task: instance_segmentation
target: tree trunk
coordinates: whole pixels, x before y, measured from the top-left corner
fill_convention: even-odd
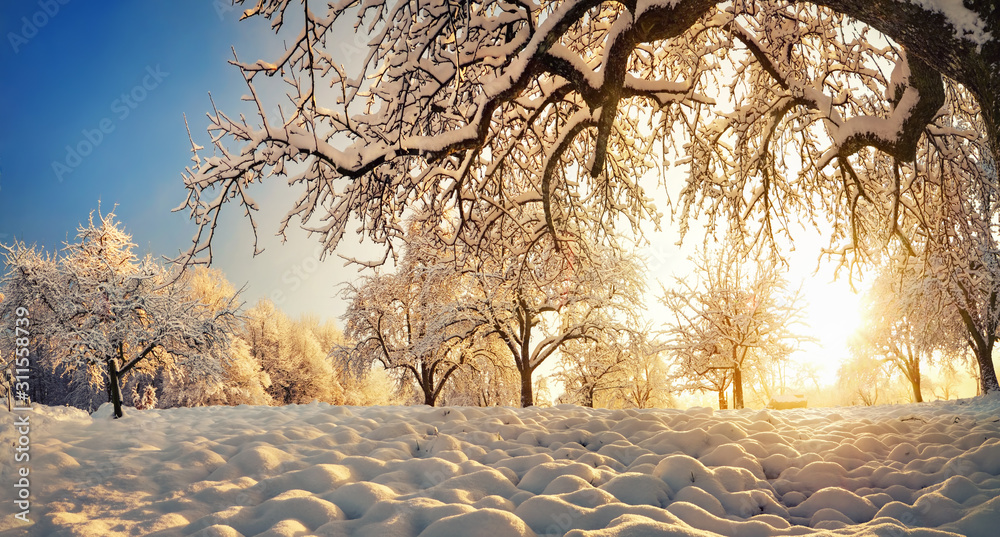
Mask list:
[[[733,374],[733,409],[744,409],[744,403],[741,366],[735,365],[733,369],[734,373]]]
[[[110,358],[108,362],[109,390],[110,400],[113,405],[115,418],[120,418],[123,416],[121,394],[118,367],[117,358]]]
[[[725,388],[718,390],[719,406],[720,410],[724,410],[728,408],[726,397]]]
[[[433,407],[436,398],[434,393],[433,378],[433,370],[428,367],[426,358],[421,358],[419,366],[419,374],[417,378],[418,383],[424,395],[424,404]]]
[[[422,390],[424,394],[424,404],[432,407],[435,406],[437,396],[435,395],[434,390],[426,386],[422,386]]]
[[[914,402],[919,403],[923,402],[921,390],[921,377],[919,363],[919,361],[914,361],[913,373],[911,379],[910,378],[914,396]]]
[[[974,319],[967,310],[959,307],[958,311],[966,327],[970,345],[975,354],[979,368],[979,390],[981,395],[1000,390],[992,358],[992,353],[995,342],[995,334],[989,333],[985,334],[981,333]],[[994,295],[991,300],[992,307],[996,307],[996,298]]]
[[[521,406],[524,408],[530,407],[534,405],[533,396],[533,389],[531,377],[531,369],[520,369],[521,385]]]
[[[997,391],[1000,391],[1000,385],[998,381],[992,358],[992,345],[990,347],[981,351],[978,348],[976,355],[980,371],[980,387],[981,393],[985,394]]]

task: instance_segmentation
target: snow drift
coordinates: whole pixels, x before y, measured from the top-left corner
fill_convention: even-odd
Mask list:
[[[569,406],[530,408],[339,407],[322,404],[281,407],[212,407],[128,412],[122,420],[112,420],[107,404],[92,416],[74,409],[41,406],[27,412],[31,421],[31,526],[7,514],[0,521],[0,535],[305,536],[589,536],[954,535],[995,536],[1000,519],[1000,396],[960,401],[870,408],[717,411],[709,410],[598,410]],[[17,437],[13,414],[1,414],[0,439],[9,446]],[[2,478],[8,491],[16,480],[14,464],[3,464]]]

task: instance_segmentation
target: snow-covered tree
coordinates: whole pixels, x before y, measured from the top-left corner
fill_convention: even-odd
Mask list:
[[[519,403],[521,383],[519,372],[510,361],[506,347],[500,339],[495,337],[476,338],[462,347],[466,354],[463,367],[457,369],[443,396],[443,403],[449,405],[489,407],[494,406],[514,406]]]
[[[16,394],[15,386],[17,381],[15,372],[16,361],[17,357],[15,353],[5,353],[0,349],[0,393],[7,403],[8,411],[12,410]]]
[[[548,377],[540,376],[535,379],[532,392],[533,392],[534,399],[533,404],[539,407],[548,407],[552,406],[552,394],[549,386]]]
[[[184,366],[197,376],[216,376],[220,374],[234,320],[232,305],[213,311],[197,300],[190,298],[181,280],[168,273],[148,257],[140,260],[134,254],[131,238],[114,219],[114,213],[99,216],[99,224],[95,225],[93,213],[87,225],[78,227],[77,242],[67,244],[60,256],[43,256],[19,242],[3,249],[7,270],[3,282],[8,301],[4,301],[0,319],[11,319],[14,313],[13,304],[31,304],[39,321],[35,326],[36,336],[45,339],[56,362],[68,372],[87,372],[91,386],[107,386],[116,417],[122,417],[121,379],[133,371],[150,373],[156,369]]]
[[[28,339],[32,380],[29,384],[28,396],[31,401],[49,405],[74,405],[91,411],[108,399],[106,393],[90,385],[90,376],[86,369],[66,371],[58,360],[54,360],[47,338],[39,337],[45,324],[49,319],[44,304],[23,301],[19,306],[24,308],[30,331],[35,336]],[[13,367],[16,357],[16,332],[17,306],[9,302],[12,297],[8,297],[8,301],[3,307],[3,319],[9,321],[1,330],[0,351],[9,370],[10,378],[14,380],[15,374]],[[15,244],[7,248],[18,251],[23,263],[41,269],[47,269],[50,263],[54,263],[52,256],[34,247]],[[19,296],[16,300],[27,300],[26,296]],[[12,391],[9,397],[13,397],[17,394]]]
[[[138,410],[143,410],[155,408],[157,404],[156,391],[152,384],[147,384],[140,394],[137,389],[133,389],[132,396],[133,406]]]
[[[563,385],[564,393],[559,399],[559,403],[570,403],[592,408],[608,407],[607,400],[611,397],[608,393],[620,388],[623,381],[622,377],[625,373],[625,368],[630,357],[626,348],[617,341],[606,334],[600,334],[595,341],[572,341],[565,344],[560,351],[559,369],[554,374],[555,379]]]
[[[238,333],[241,339],[247,343],[248,363],[258,363],[269,381],[267,392],[276,404],[306,404],[316,400],[340,405],[344,397],[344,391],[338,380],[338,372],[329,356],[333,349],[343,344],[343,335],[331,322],[321,322],[317,317],[308,315],[296,320],[290,319],[269,300],[262,299],[244,314],[242,326]]]
[[[912,171],[902,170],[912,189],[923,189],[915,194],[922,203],[915,203],[914,215],[916,243],[923,239],[923,271],[934,277],[945,290],[945,299],[956,311],[965,329],[964,337],[978,364],[981,392],[1000,390],[993,361],[993,351],[1000,332],[1000,211],[1000,153],[984,135],[988,126],[982,109],[978,111],[968,93],[957,87],[950,87],[948,112],[940,122],[956,131],[953,135],[932,137],[923,144]]]
[[[985,138],[996,154],[1000,121],[1000,26],[993,1],[820,0],[816,2],[679,0],[674,2],[617,4],[587,0],[529,3],[376,0],[330,4],[322,11],[288,0],[254,2],[242,17],[267,19],[281,36],[291,20],[302,21],[287,33],[289,48],[271,60],[233,60],[246,79],[257,120],[215,109],[209,114],[212,155],[192,139],[194,162],[185,175],[189,195],[183,206],[200,227],[186,260],[207,262],[220,212],[226,201],[243,205],[251,217],[257,209],[249,187],[275,174],[303,191],[281,224],[281,233],[298,218],[332,251],[355,219],[373,240],[387,247],[404,233],[398,221],[415,203],[440,215],[454,210],[462,230],[479,228],[474,206],[496,219],[506,218],[512,206],[540,205],[553,235],[589,217],[612,227],[617,214],[633,223],[658,217],[638,181],[670,152],[691,172],[682,199],[686,216],[730,217],[736,227],[759,221],[765,233],[793,218],[795,210],[824,211],[839,225],[833,239],[848,237],[847,252],[869,210],[864,201],[873,193],[891,192],[893,188],[856,171],[868,148],[909,162],[921,137],[943,103],[942,76],[964,85],[982,108]],[[342,33],[352,27],[370,39],[360,48],[345,46],[362,60],[348,68]],[[272,85],[290,85],[284,105],[265,101]],[[531,182],[532,190],[504,188],[513,175]]]
[[[620,386],[613,394],[612,405],[619,407],[641,409],[671,407],[674,403],[668,368],[661,353],[648,348],[639,347],[640,351],[632,357],[627,363]]]
[[[795,325],[803,323],[800,291],[791,292],[778,264],[771,256],[757,255],[754,263],[748,263],[732,242],[741,238],[730,235],[728,242],[718,252],[710,252],[707,245],[692,260],[694,267],[688,277],[678,277],[673,288],[665,288],[661,301],[675,316],[667,325],[668,348],[672,353],[680,375],[694,382],[688,388],[715,390],[720,393],[720,406],[725,405],[724,392],[728,383],[733,383],[733,408],[743,408],[744,371],[755,367],[756,362],[764,358],[781,359],[790,355],[804,338],[796,333]]]
[[[156,383],[160,388],[158,402],[161,407],[224,405],[270,405],[274,401],[267,390],[271,385],[270,377],[255,356],[251,355],[250,346],[238,335],[231,335],[228,352],[228,360],[223,364],[221,376],[214,378],[195,375],[185,367],[178,367],[159,373]],[[213,312],[221,311],[229,307],[233,296],[240,294],[220,270],[198,267],[184,275],[184,281],[190,297],[199,301]]]
[[[866,236],[885,234],[909,241],[897,217],[898,183],[866,173],[866,162],[884,157],[914,162],[922,142],[942,129],[935,122],[945,98],[945,80],[965,89],[981,119],[983,145],[995,156],[1000,152],[1000,23],[993,0],[818,0],[814,2],[767,0],[612,3],[584,0],[532,3],[371,0],[330,4],[322,11],[288,0],[267,0],[250,5],[243,18],[267,18],[275,32],[287,37],[288,49],[271,59],[233,59],[246,81],[256,117],[213,110],[208,116],[211,150],[191,140],[194,164],[184,174],[188,195],[182,206],[199,227],[185,262],[206,262],[224,203],[239,203],[252,220],[258,206],[251,196],[252,184],[275,176],[302,192],[278,228],[282,234],[297,219],[332,251],[354,224],[389,253],[405,232],[399,221],[415,206],[438,215],[454,215],[460,239],[479,246],[485,223],[518,222],[519,206],[544,214],[544,226],[556,246],[565,232],[594,221],[597,240],[609,240],[615,222],[638,223],[659,218],[639,180],[657,167],[662,175],[671,162],[689,172],[680,196],[683,226],[704,215],[714,229],[718,218],[751,237],[779,233],[791,222],[829,217],[833,224],[831,253],[865,256]],[[338,38],[349,28],[368,35],[368,43],[355,49]],[[289,101],[278,107],[263,96],[284,92]],[[991,345],[978,322],[978,354]],[[982,373],[987,390],[998,389],[990,374]],[[344,66],[347,56],[360,57],[360,66]],[[302,22],[286,34],[291,19]]]
[[[657,344],[648,341],[645,334],[649,330],[630,330],[623,332],[606,332],[598,334],[595,340],[580,340],[569,342],[560,349],[560,367],[553,376],[564,386],[564,392],[559,401],[588,407],[609,408],[623,407],[632,408],[646,408],[668,406],[671,402],[670,387],[666,368]]]
[[[399,381],[382,368],[375,368],[361,375],[346,369],[338,369],[338,380],[343,389],[343,400],[341,404],[357,406],[389,406],[410,404],[416,397],[415,393],[407,388],[412,386],[408,384],[401,387]]]
[[[852,353],[874,359],[881,359],[898,370],[911,385],[913,401],[923,402],[921,383],[923,377],[922,368],[931,365],[937,353],[953,356],[961,352],[965,344],[961,320],[950,303],[941,284],[932,276],[924,274],[916,259],[910,257],[908,266],[890,265],[875,280],[863,299],[863,312],[864,320],[858,333],[853,336],[850,342]]]
[[[444,257],[415,223],[411,228],[405,252],[394,273],[369,275],[363,278],[359,284],[346,286],[344,296],[349,305],[345,316],[345,337],[355,342],[353,352],[343,354],[349,362],[346,366],[363,375],[376,363],[388,370],[415,381],[422,394],[423,404],[434,406],[449,380],[467,361],[473,323],[452,314],[461,298],[462,275],[453,262]]]
[[[416,382],[421,391],[423,404],[434,406],[450,377],[462,366],[464,354],[451,343],[440,340],[431,325],[435,324],[431,308],[421,298],[423,291],[432,289],[405,280],[406,275],[392,274],[367,277],[360,287],[347,286],[345,297],[350,301],[345,318],[347,339],[358,341],[352,353],[347,353],[348,363],[344,364],[359,374],[364,374],[376,363],[387,369]],[[430,338],[440,343],[436,346],[427,344]]]
[[[998,156],[989,144],[985,114],[965,88],[950,82],[945,85],[945,101],[917,145],[914,160],[904,161],[889,155],[870,152],[856,165],[857,173],[892,187],[886,190],[865,192],[863,204],[881,217],[872,219],[871,228],[881,227],[881,232],[868,235],[865,239],[882,250],[871,259],[881,270],[900,275],[900,283],[917,282],[917,288],[938,289],[928,299],[913,301],[910,305],[933,316],[957,317],[964,333],[953,332],[950,337],[966,342],[975,357],[979,368],[980,388],[984,392],[998,389],[992,354],[1000,324],[1000,264],[997,240],[999,215],[1000,181],[997,175]],[[898,238],[895,244],[885,248],[888,236]]]
[[[454,311],[458,318],[471,323],[475,334],[481,337],[495,336],[504,343],[521,377],[521,405],[526,407],[534,404],[532,375],[536,369],[568,342],[576,340],[595,340],[603,333],[621,333],[629,331],[635,322],[635,307],[644,288],[638,262],[634,257],[583,241],[564,241],[560,249],[555,246],[548,235],[539,234],[529,243],[520,242],[518,234],[501,235],[502,226],[497,226],[490,233],[484,246],[467,259],[465,292]]]

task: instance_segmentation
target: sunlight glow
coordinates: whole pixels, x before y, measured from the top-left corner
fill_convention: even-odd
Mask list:
[[[859,309],[860,295],[853,292],[847,282],[843,280],[833,281],[822,272],[803,282],[803,294],[807,304],[805,308],[805,321],[809,325],[802,328],[802,333],[815,338],[815,342],[803,344],[800,351],[791,356],[792,361],[804,364],[811,363],[815,365],[820,376],[819,381],[822,385],[832,385],[836,383],[837,369],[844,360],[848,359],[850,354],[847,343],[852,334],[859,328],[861,322]]]

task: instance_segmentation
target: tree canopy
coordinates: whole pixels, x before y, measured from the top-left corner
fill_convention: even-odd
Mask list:
[[[209,149],[191,139],[193,164],[183,173],[188,196],[180,206],[199,226],[190,249],[179,258],[185,263],[210,263],[213,237],[226,203],[240,204],[256,232],[254,184],[277,177],[300,193],[279,226],[280,235],[296,223],[318,237],[328,254],[354,229],[384,248],[383,263],[406,240],[405,217],[417,213],[433,228],[449,230],[438,237],[442,246],[465,244],[485,251],[492,237],[518,235],[521,245],[543,244],[565,258],[584,236],[619,252],[617,226],[641,237],[644,222],[659,222],[661,215],[645,188],[647,178],[675,169],[687,174],[676,204],[683,233],[695,219],[740,232],[747,248],[786,232],[799,220],[831,223],[829,253],[851,262],[898,240],[907,255],[922,256],[933,273],[945,257],[931,244],[951,244],[952,233],[936,233],[925,218],[940,200],[927,195],[947,173],[930,174],[939,159],[957,162],[968,180],[957,195],[971,200],[975,184],[996,183],[1000,138],[1000,20],[992,0],[846,0],[628,1],[566,0],[553,2],[354,0],[328,4],[320,11],[290,0],[261,0],[248,6],[242,18],[264,18],[288,46],[272,59],[232,59],[246,80],[251,116],[214,109],[208,114]],[[988,263],[951,264],[951,287],[965,296],[954,299],[979,355],[984,390],[999,389],[988,358],[996,335],[996,293],[989,288],[970,289]],[[368,36],[356,65],[346,65],[345,30]],[[989,259],[987,243],[975,245],[975,259]],[[978,221],[993,222],[992,197]],[[276,88],[288,102],[270,102]]]
[[[667,139],[690,170],[687,209],[729,203],[728,215],[742,222],[750,211],[782,216],[781,200],[811,208],[815,204],[845,221],[857,214],[855,186],[866,192],[886,190],[852,170],[852,158],[864,148],[874,148],[902,160],[913,160],[918,142],[944,102],[942,75],[965,86],[982,108],[987,144],[997,154],[1000,33],[993,1],[907,3],[899,0],[826,0],[807,2],[679,0],[675,2],[605,2],[577,0],[547,3],[366,1],[333,3],[320,13],[287,0],[257,1],[242,17],[266,17],[277,32],[291,19],[302,22],[285,51],[272,61],[233,59],[245,77],[259,120],[232,117],[217,109],[209,114],[212,155],[192,140],[194,165],[184,174],[189,193],[184,205],[200,228],[186,260],[208,261],[219,212],[227,201],[242,204],[251,216],[258,207],[247,187],[274,174],[301,188],[301,196],[281,224],[281,234],[297,217],[332,252],[355,217],[370,237],[388,248],[403,232],[397,222],[408,207],[420,203],[439,215],[454,211],[469,232],[509,214],[512,205],[538,204],[544,208],[544,226],[556,234],[580,213],[609,226],[601,214],[624,215],[634,221],[658,217],[637,178],[657,165],[650,152]],[[338,33],[349,25],[370,36],[360,70],[348,72]],[[285,106],[264,102],[262,85],[277,75],[291,86]],[[787,139],[795,142],[798,158],[782,158]],[[509,188],[512,177],[524,180],[519,188]],[[785,178],[771,172],[799,170]]]

